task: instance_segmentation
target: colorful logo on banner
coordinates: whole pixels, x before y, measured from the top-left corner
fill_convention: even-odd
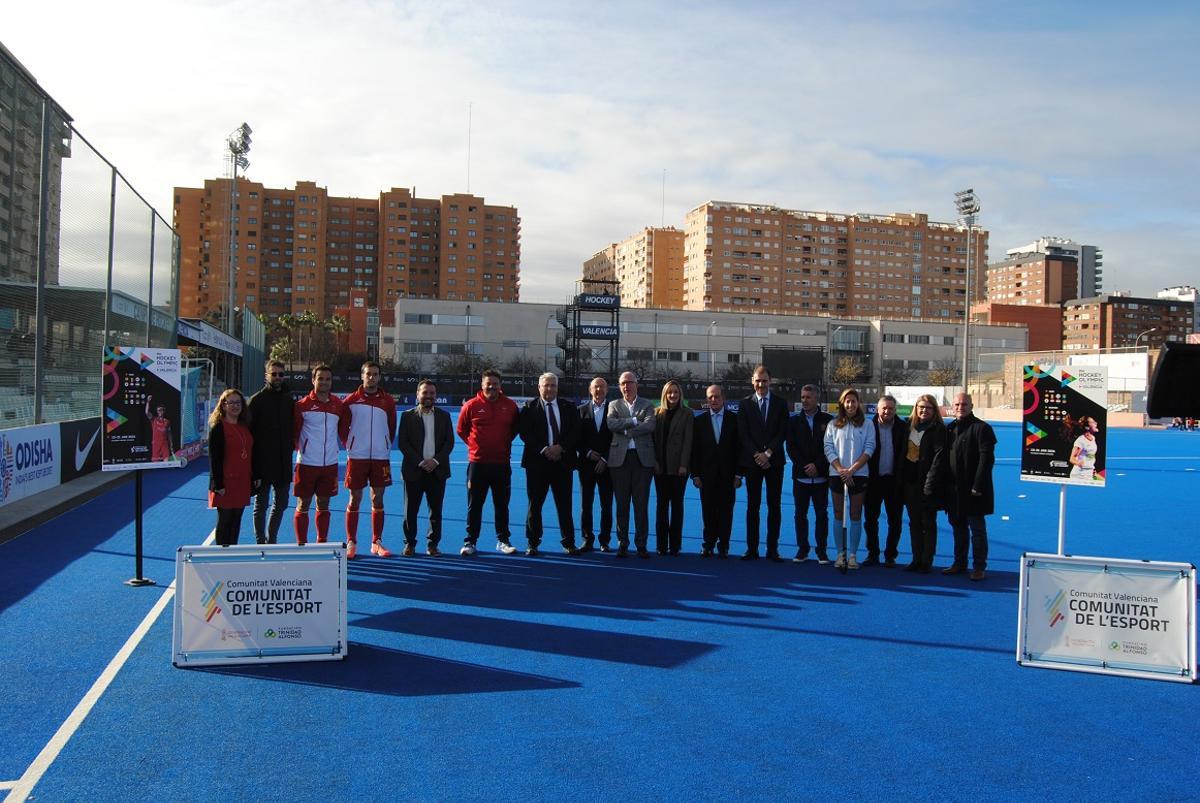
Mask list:
[[[1021,457],[1021,480],[1103,487],[1106,479],[1107,369],[1104,365],[1072,364],[1068,367],[1036,364],[1023,365],[1023,435]]]
[[[1048,626],[1052,628],[1065,619],[1061,611],[1062,602],[1065,598],[1065,591],[1059,589],[1057,594],[1046,598],[1046,607]]]
[[[13,482],[15,465],[12,443],[10,439],[4,435],[0,433],[0,503],[6,501],[11,491]]]
[[[128,421],[128,418],[122,415],[118,412],[110,408],[105,410],[108,420],[106,427],[107,433],[111,433]]]
[[[218,606],[216,600],[225,582],[221,581],[216,584],[213,588],[201,595],[201,603],[205,609],[205,621],[210,622],[217,614],[221,613],[221,608]]]

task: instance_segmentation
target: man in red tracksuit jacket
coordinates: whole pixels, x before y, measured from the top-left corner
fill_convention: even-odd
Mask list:
[[[362,385],[343,400],[343,411],[338,431],[347,451],[347,468],[344,482],[351,495],[345,514],[347,541],[346,559],[355,559],[357,552],[356,536],[363,489],[370,484],[372,540],[370,551],[372,555],[385,558],[393,554],[382,544],[385,519],[384,494],[386,487],[392,484],[390,454],[396,430],[396,405],[393,397],[379,387],[381,372],[378,362],[368,361],[361,366]],[[413,547],[407,547],[404,554],[414,555]]]
[[[483,373],[480,392],[462,406],[457,425],[457,434],[468,446],[469,459],[467,472],[468,488],[467,534],[460,553],[465,556],[474,555],[481,528],[483,504],[491,490],[497,538],[497,551],[507,555],[517,551],[510,543],[509,518],[509,504],[511,492],[511,444],[518,431],[518,406],[502,393],[500,373],[490,369]]]
[[[308,511],[314,495],[317,501],[315,519],[318,544],[327,542],[330,523],[329,499],[337,493],[337,479],[339,444],[339,426],[343,408],[341,400],[331,393],[332,371],[328,365],[320,364],[312,370],[313,391],[295,404],[293,409],[295,446],[298,455],[294,479],[294,494],[298,500],[294,521],[297,544],[306,544],[309,524]]]

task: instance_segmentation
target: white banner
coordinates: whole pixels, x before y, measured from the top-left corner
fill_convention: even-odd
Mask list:
[[[1025,553],[1021,567],[1017,661],[1026,665],[1185,681],[1197,679],[1194,611],[1196,602],[1195,567],[1190,564],[1140,561]]]
[[[209,546],[181,547],[177,553],[173,662],[177,666],[342,659],[347,651],[345,550],[340,544],[306,546],[265,545],[221,547]]]
[[[0,506],[56,486],[60,484],[59,455],[60,437],[58,424],[46,424],[4,430],[0,430]]]

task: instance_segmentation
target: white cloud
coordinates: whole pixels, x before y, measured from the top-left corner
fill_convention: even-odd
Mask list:
[[[81,129],[169,219],[172,186],[192,186],[221,173],[223,137],[245,119],[255,130],[250,176],[275,187],[312,179],[336,194],[371,197],[390,186],[414,186],[427,197],[466,189],[468,103],[472,108],[471,189],[494,203],[517,205],[523,218],[523,298],[556,301],[567,293],[584,259],[604,245],[660,220],[666,169],[666,223],[680,225],[687,209],[711,198],[848,212],[924,211],[939,221],[952,217],[952,191],[973,185],[981,197],[993,255],[1047,233],[1101,245],[1106,252],[1106,285],[1148,293],[1165,284],[1196,282],[1197,147],[1195,12],[1186,8],[1094,9],[1084,18],[1050,5],[970,12],[955,4],[931,3],[901,11],[888,4],[604,5],[347,2],[335,4],[269,2],[63,3],[56,16],[72,23],[56,28],[28,4],[6,10],[5,43],[75,118]]]

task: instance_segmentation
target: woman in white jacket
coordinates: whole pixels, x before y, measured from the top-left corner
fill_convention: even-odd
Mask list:
[[[838,552],[836,568],[859,569],[856,555],[862,529],[861,514],[869,473],[868,462],[876,447],[874,426],[867,420],[857,391],[853,389],[845,389],[839,397],[837,418],[827,427],[824,439],[824,451],[830,466],[830,488],[837,526],[835,535]],[[844,500],[843,494],[848,492],[850,496],[849,556],[847,550],[845,530],[843,526]]]

